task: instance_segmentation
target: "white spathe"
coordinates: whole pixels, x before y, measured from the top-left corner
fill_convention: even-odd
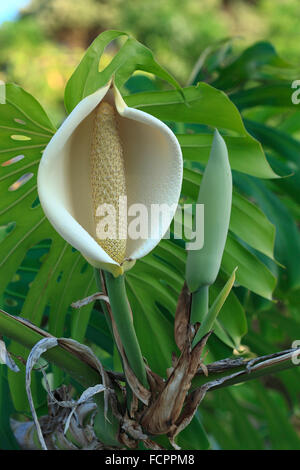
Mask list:
[[[180,196],[183,167],[181,150],[178,141],[170,129],[158,119],[142,111],[127,106],[116,87],[109,83],[79,102],[52,138],[43,153],[38,170],[38,192],[41,204],[47,217],[58,233],[84,256],[93,266],[108,270],[117,276],[133,265],[135,260],[146,255],[156,246],[167,231],[175,212],[170,210],[169,216],[160,221],[159,226],[154,228],[155,238],[139,239],[127,239],[126,260],[121,266],[105,252],[94,238],[95,229],[92,206],[89,159],[95,107],[104,99],[114,105],[117,112],[118,126],[122,144],[124,157],[128,207],[135,203],[144,204],[150,213],[152,204],[165,204],[176,207]]]

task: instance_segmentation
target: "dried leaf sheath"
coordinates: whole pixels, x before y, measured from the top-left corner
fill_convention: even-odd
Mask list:
[[[126,196],[126,187],[124,161],[122,145],[118,131],[117,121],[113,106],[106,102],[101,102],[97,107],[95,111],[95,117],[90,156],[92,196],[95,225],[95,237],[100,246],[109,254],[111,258],[121,264],[124,261],[126,248],[126,238],[119,238],[119,234],[126,233],[126,216],[123,214],[119,214],[119,198]],[[108,238],[99,238],[99,230],[96,229],[99,222],[99,214],[97,210],[102,204],[109,204],[113,206],[116,212],[115,227],[116,230],[115,237],[108,233]]]

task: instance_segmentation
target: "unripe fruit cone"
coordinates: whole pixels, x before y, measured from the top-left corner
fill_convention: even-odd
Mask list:
[[[191,250],[188,252],[186,269],[186,280],[190,291],[194,292],[204,286],[212,285],[215,281],[219,271],[227,236],[230,218],[232,198],[232,177],[228,157],[227,147],[223,139],[216,129],[214,136],[210,155],[201,184],[197,204],[204,204],[204,244],[202,249],[198,250]]]

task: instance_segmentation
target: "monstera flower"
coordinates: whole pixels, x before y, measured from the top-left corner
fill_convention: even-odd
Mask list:
[[[115,85],[110,83],[80,101],[60,127],[47,146],[41,160],[38,173],[38,191],[41,204],[47,217],[58,233],[74,247],[94,266],[112,272],[116,277],[133,265],[136,259],[144,256],[151,251],[165,234],[174,215],[180,194],[182,178],[182,156],[180,147],[172,131],[161,121],[142,111],[127,107]],[[166,204],[171,208],[164,217],[155,219],[156,226],[148,230],[149,237],[131,238],[128,234],[127,210],[121,210],[121,201],[126,201],[128,209],[135,204],[142,204],[150,214],[152,205]],[[115,226],[119,230],[110,232],[104,237],[98,228],[107,207],[115,209]]]

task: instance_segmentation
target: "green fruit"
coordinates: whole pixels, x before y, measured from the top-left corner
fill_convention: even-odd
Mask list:
[[[205,170],[200,189],[197,203],[204,204],[204,245],[202,249],[188,251],[186,270],[186,278],[187,284],[191,292],[195,292],[202,287],[212,285],[215,281],[219,271],[226,240],[229,226],[232,197],[232,177],[228,157],[227,147],[223,139],[217,130],[215,130],[210,156]]]

